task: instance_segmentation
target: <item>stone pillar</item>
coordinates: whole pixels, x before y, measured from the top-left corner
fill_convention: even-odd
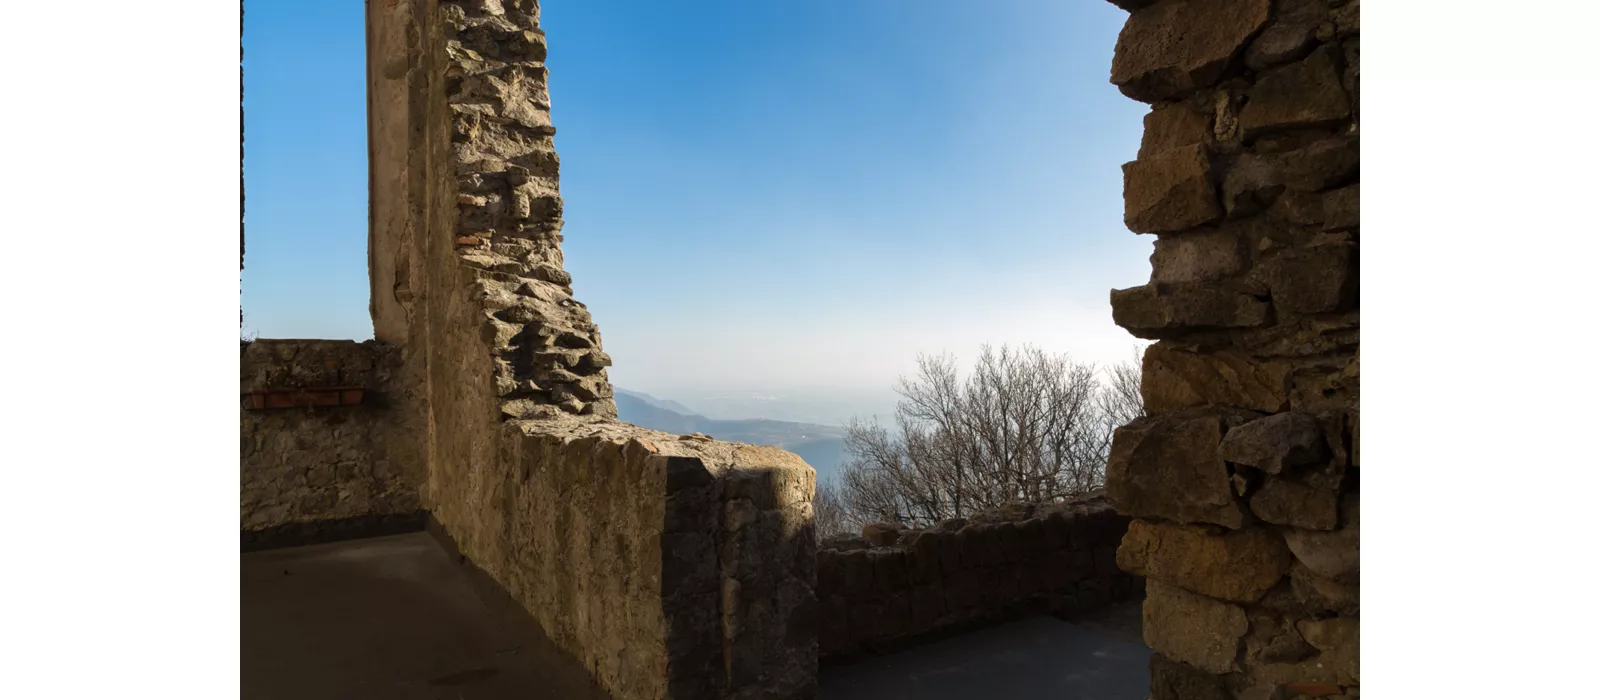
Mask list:
[[[398,347],[402,358],[394,384],[408,407],[395,433],[422,454],[418,501],[465,558],[519,601],[563,652],[583,665],[599,685],[618,698],[814,698],[816,690],[815,538],[811,508],[816,473],[799,458],[777,449],[657,433],[618,422],[599,332],[563,268],[561,199],[538,3],[533,0],[370,0],[367,5],[372,221],[369,255],[375,339]]]
[[[1359,695],[1359,337],[1358,294],[1359,196],[1359,0],[1111,0],[1131,13],[1117,43],[1110,77],[1126,96],[1152,105],[1136,160],[1124,166],[1125,223],[1133,232],[1157,235],[1149,284],[1110,293],[1115,322],[1137,336],[1158,341],[1144,354],[1142,391],[1149,415],[1117,430],[1107,473],[1109,498],[1119,511],[1135,519],[1118,552],[1119,567],[1148,578],[1143,635],[1153,650],[1152,698],[1241,698],[1354,697]]]

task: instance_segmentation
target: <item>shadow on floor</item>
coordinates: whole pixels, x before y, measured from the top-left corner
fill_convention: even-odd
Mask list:
[[[1149,694],[1149,649],[1127,634],[1127,617],[1131,605],[1136,631],[1138,602],[1122,603],[1077,624],[1046,616],[1030,617],[850,665],[825,668],[820,676],[820,700],[978,700],[997,697],[1032,697],[1065,700],[1145,700]]]
[[[606,696],[593,686],[583,668],[559,653],[525,613],[485,590],[429,534],[410,534],[250,553],[241,556],[241,697],[247,700],[496,700],[507,698],[566,700],[601,700]]]

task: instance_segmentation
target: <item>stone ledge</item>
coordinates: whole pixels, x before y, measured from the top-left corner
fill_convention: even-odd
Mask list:
[[[241,552],[249,552],[409,533],[423,531],[426,515],[422,510],[402,513],[372,514],[345,518],[291,522],[260,529],[241,531]]]
[[[815,537],[810,518],[816,473],[801,459],[780,449],[657,432],[602,417],[556,415],[546,419],[502,422],[498,463],[471,477],[456,502],[494,504],[494,508],[451,507],[435,514],[464,554],[515,596],[564,652],[579,660],[609,692],[626,697],[682,697],[797,696],[816,682]]]

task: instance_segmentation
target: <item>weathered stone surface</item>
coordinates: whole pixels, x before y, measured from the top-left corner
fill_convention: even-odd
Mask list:
[[[1210,157],[1204,144],[1172,148],[1123,165],[1125,211],[1124,220],[1127,227],[1137,233],[1153,233],[1184,230],[1214,220],[1224,213],[1217,201],[1215,188],[1210,179]]]
[[[1355,229],[1360,226],[1360,188],[1359,183],[1328,192],[1322,199],[1322,225],[1325,230],[1338,231]]]
[[[1136,337],[1158,339],[1175,336],[1197,329],[1258,327],[1267,324],[1270,318],[1270,305],[1243,291],[1209,283],[1151,283],[1144,286],[1110,292],[1113,320]]]
[[[1235,658],[1239,641],[1248,631],[1248,621],[1244,610],[1238,606],[1216,600],[1150,579],[1147,583],[1143,614],[1144,642],[1154,651],[1207,673],[1222,674],[1235,670]]]
[[[1201,527],[1134,520],[1117,552],[1117,564],[1125,571],[1220,599],[1241,602],[1254,602],[1280,581],[1288,570],[1292,559],[1283,539],[1275,533],[1257,528],[1213,534]]]
[[[820,600],[839,599],[851,616],[848,624],[829,630],[818,651],[827,658],[968,622],[995,619],[1047,600],[1072,596],[1076,603],[1099,605],[1136,592],[1115,564],[1115,547],[1127,530],[1129,519],[1119,515],[1101,498],[1044,504],[1010,503],[974,514],[972,523],[954,532],[931,529],[919,531],[900,530],[895,544],[848,551],[832,548],[817,553],[816,594]],[[837,547],[849,540],[868,545],[863,538],[830,538],[826,546]]]
[[[1245,659],[1250,662],[1293,663],[1301,661],[1316,654],[1318,650],[1303,639],[1291,620],[1267,611],[1249,612],[1250,630],[1245,639]]]
[[[1337,48],[1325,47],[1312,52],[1306,59],[1262,74],[1248,94],[1249,100],[1240,112],[1240,124],[1247,140],[1277,130],[1328,126],[1349,118],[1351,114],[1349,98],[1344,91]]]
[[[869,548],[871,544],[859,536],[849,535],[835,535],[823,539],[819,544],[819,549],[826,550],[849,551]]]
[[[1294,625],[1296,631],[1317,653],[1301,661],[1290,663],[1266,663],[1251,669],[1250,675],[1258,682],[1288,684],[1324,684],[1338,686],[1359,686],[1359,618],[1333,618],[1325,620],[1301,620]]]
[[[1330,453],[1320,425],[1314,416],[1304,413],[1286,412],[1257,419],[1229,431],[1219,448],[1219,453],[1225,461],[1257,468],[1270,474],[1278,474],[1289,468],[1320,463],[1328,459]]]
[[[1144,119],[1144,130],[1138,154],[1140,161],[1174,149],[1208,143],[1213,139],[1213,127],[1211,115],[1194,110],[1180,104],[1157,105]]]
[[[1360,557],[1359,496],[1352,494],[1344,497],[1340,505],[1340,519],[1339,528],[1330,532],[1296,529],[1286,531],[1285,540],[1294,556],[1311,571],[1321,576],[1339,581],[1353,582],[1359,579]]]
[[[1337,491],[1332,488],[1320,488],[1291,478],[1268,478],[1250,497],[1249,501],[1251,513],[1265,522],[1315,530],[1331,530],[1337,525],[1339,498]]]
[[[1290,189],[1301,192],[1317,192],[1341,186],[1351,182],[1359,175],[1359,138],[1324,138],[1299,148],[1286,151],[1273,157],[1281,182]]]
[[[1336,36],[1343,37],[1358,34],[1360,29],[1360,0],[1351,0],[1334,9],[1331,17],[1336,29]]]
[[[862,527],[862,533],[861,537],[874,546],[892,546],[898,541],[901,533],[896,526],[886,523],[870,523]]]
[[[1232,528],[1243,527],[1247,515],[1234,497],[1227,467],[1216,451],[1224,432],[1224,416],[1203,411],[1170,414],[1139,419],[1116,430],[1106,472],[1107,496],[1120,514],[1136,517],[1157,517],[1186,522],[1208,522]]]
[[[1166,343],[1156,343],[1147,348],[1143,357],[1141,392],[1148,414],[1157,415],[1191,407],[1214,404],[1266,412],[1277,412],[1288,408],[1288,379],[1291,367],[1284,362],[1255,360],[1238,353],[1223,351],[1202,354],[1178,349]]]
[[[1354,243],[1332,242],[1311,247],[1282,250],[1261,263],[1260,271],[1271,293],[1273,306],[1281,312],[1296,314],[1334,313],[1354,307],[1358,290],[1357,253]]]
[[[1134,335],[1159,341],[1146,350],[1141,386],[1147,416],[1115,433],[1107,469],[1108,493],[1123,513],[1146,518],[1130,526],[1117,563],[1149,578],[1145,638],[1154,650],[1151,696],[1291,700],[1306,697],[1358,697],[1358,660],[1346,620],[1359,615],[1359,533],[1350,505],[1359,498],[1359,0],[1272,0],[1267,3],[1160,0],[1134,11],[1118,40],[1112,79],[1128,96],[1156,104],[1147,116],[1138,161],[1125,167],[1125,220],[1133,231],[1158,233],[1149,285],[1112,292],[1113,319]],[[1250,559],[1236,548],[1251,538]],[[1196,417],[1211,414],[1219,420],[1201,425]]]
[[[400,349],[378,343],[329,340],[257,340],[241,347],[240,390],[361,386],[366,389],[362,404],[342,407],[292,408],[240,411],[240,531],[261,532],[293,526],[418,513],[422,507],[419,490],[426,478],[407,424],[414,409],[402,379]]]
[[[1338,581],[1318,575],[1297,561],[1290,569],[1290,592],[1308,614],[1318,615],[1330,612],[1345,616],[1359,616],[1360,608],[1359,589],[1357,585]]]
[[[1112,65],[1111,80],[1128,97],[1145,102],[1174,100],[1211,85],[1222,76],[1250,38],[1269,21],[1270,0],[1166,0],[1133,12],[1119,35]]]
[[[1153,271],[1151,281],[1155,283],[1172,283],[1203,282],[1233,277],[1246,271],[1251,263],[1246,239],[1236,232],[1228,230],[1209,230],[1159,237],[1155,243],[1151,261]]]
[[[1151,700],[1234,700],[1227,690],[1221,678],[1156,653],[1150,655]]]
[[[1223,204],[1229,218],[1239,218],[1251,216],[1269,208],[1286,188],[1276,160],[1247,153],[1240,156],[1226,174],[1222,187]]]
[[[1262,70],[1273,66],[1303,58],[1315,45],[1318,28],[1330,18],[1326,0],[1279,0],[1272,23],[1252,41],[1244,56],[1245,64],[1253,70]]]

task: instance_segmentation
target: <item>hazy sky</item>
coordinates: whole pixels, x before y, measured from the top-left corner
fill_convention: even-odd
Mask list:
[[[1144,106],[1123,97],[1107,80],[1113,45],[1126,14],[1107,2],[903,0],[819,0],[814,2],[547,0],[543,10],[566,210],[566,258],[577,296],[590,306],[614,360],[613,383],[670,398],[691,391],[879,389],[913,369],[917,353],[949,351],[970,359],[980,343],[1031,343],[1098,363],[1128,359],[1136,341],[1111,322],[1108,291],[1147,282],[1151,237],[1132,234],[1121,223],[1121,166],[1136,153]],[[265,337],[369,338],[362,3],[351,0],[258,0],[245,5],[247,255],[243,286],[246,332]]]

